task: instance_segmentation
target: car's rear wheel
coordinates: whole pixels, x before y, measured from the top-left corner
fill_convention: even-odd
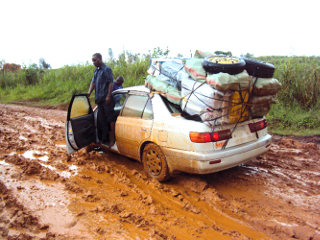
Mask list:
[[[167,164],[165,155],[163,153],[160,148],[160,147],[153,143],[148,143],[143,150],[142,159],[144,169],[149,176],[156,179],[161,182],[164,181],[168,180],[170,178],[169,169]]]

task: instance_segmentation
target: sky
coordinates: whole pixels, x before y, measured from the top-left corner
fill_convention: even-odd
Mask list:
[[[91,60],[92,53],[100,52],[106,61],[108,57],[108,49],[112,47],[115,57],[124,50],[136,53],[146,53],[156,47],[169,48],[171,57],[180,53],[187,57],[197,49],[205,51],[230,51],[235,55],[251,53],[256,56],[267,55],[320,55],[320,20],[319,16],[320,2],[316,0],[292,1],[270,0],[266,1],[252,0],[198,0],[194,1],[166,0],[159,1],[149,0],[123,0],[109,1],[92,0],[88,1],[76,0],[0,0],[0,58],[6,62],[28,65],[32,63],[39,63],[39,58],[44,58],[54,69],[66,65],[81,64]]]

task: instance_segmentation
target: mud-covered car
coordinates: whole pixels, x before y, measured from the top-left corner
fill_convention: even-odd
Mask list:
[[[117,103],[114,109],[117,115],[115,127],[116,144],[110,150],[142,162],[145,170],[150,176],[160,181],[165,181],[176,172],[184,172],[200,174],[207,174],[230,168],[246,162],[252,158],[261,154],[268,150],[271,142],[271,137],[267,132],[267,121],[263,118],[250,120],[237,124],[236,128],[232,125],[218,126],[213,130],[204,123],[188,119],[184,117],[179,107],[171,103],[159,94],[143,86],[136,86],[118,90],[112,93]],[[73,96],[69,106],[66,125],[66,142],[68,154],[76,151],[92,143],[99,143],[96,126],[97,107],[93,110],[85,93]]]

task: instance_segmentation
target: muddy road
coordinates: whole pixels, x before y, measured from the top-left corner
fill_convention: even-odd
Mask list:
[[[247,239],[320,239],[320,137],[296,138],[273,136],[273,143],[269,152],[243,165],[218,173],[203,176],[184,174],[180,174],[167,183],[161,184],[147,177],[139,163],[113,153],[82,150],[70,156],[66,155],[64,137],[64,123],[67,112],[9,105],[0,105],[0,239]]]

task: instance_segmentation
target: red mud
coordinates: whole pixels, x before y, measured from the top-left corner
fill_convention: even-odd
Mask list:
[[[147,177],[139,163],[124,157],[108,152],[104,153],[82,150],[70,157],[66,153],[64,142],[64,123],[67,112],[56,110],[7,105],[0,105],[0,239],[7,239],[309,239],[320,239],[320,136],[300,138],[274,136],[270,151],[244,165],[218,173],[200,176],[196,175],[180,174],[167,183],[160,183]]]

